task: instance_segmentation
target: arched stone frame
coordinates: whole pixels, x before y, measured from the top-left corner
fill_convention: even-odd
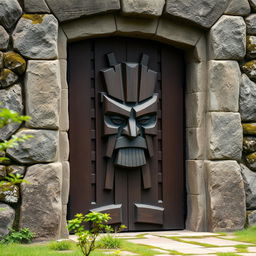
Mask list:
[[[145,38],[157,41],[177,47],[185,51],[187,69],[186,74],[186,90],[185,94],[186,110],[186,173],[187,195],[187,212],[186,229],[197,231],[207,231],[206,208],[206,196],[203,160],[207,159],[205,134],[206,128],[205,116],[207,111],[206,106],[207,61],[206,50],[206,40],[204,31],[182,23],[177,23],[167,18],[146,19],[107,14],[84,18],[59,25],[58,47],[62,81],[60,121],[60,140],[60,145],[65,144],[65,151],[68,145],[66,134],[68,127],[68,87],[66,79],[67,55],[66,49],[68,42],[88,39],[89,38],[113,36],[123,36]],[[65,198],[64,203],[67,204],[68,184],[69,181],[68,172],[63,172],[64,177],[63,190]],[[65,218],[66,206],[63,206],[63,221],[61,234],[65,233]]]

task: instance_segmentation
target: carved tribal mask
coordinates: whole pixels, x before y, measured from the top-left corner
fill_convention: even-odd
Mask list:
[[[157,79],[157,72],[151,70],[147,68],[149,57],[143,54],[141,63],[117,63],[114,54],[110,52],[107,56],[111,67],[100,71],[103,73],[106,85],[107,93],[102,93],[102,100],[104,108],[104,135],[109,136],[108,141],[106,156],[113,159],[115,165],[128,168],[144,166],[146,163],[146,156],[153,157],[153,145],[152,136],[156,135],[157,131],[157,113],[158,95],[154,93],[155,86]]]

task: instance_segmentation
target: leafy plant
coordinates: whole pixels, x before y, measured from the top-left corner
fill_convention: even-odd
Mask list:
[[[49,244],[49,248],[56,251],[70,250],[73,249],[74,244],[75,243],[69,240],[63,240],[61,241],[53,241]]]
[[[76,214],[74,219],[68,221],[68,227],[69,231],[74,231],[75,233],[78,237],[78,245],[82,251],[83,255],[88,256],[95,248],[95,244],[97,236],[98,237],[100,233],[107,231],[108,233],[112,228],[106,223],[111,219],[109,215],[110,214],[106,214],[97,212],[92,212],[85,215],[81,213],[77,214]],[[85,224],[89,224],[89,229],[86,230]]]
[[[97,244],[97,247],[107,249],[116,249],[121,247],[122,241],[121,239],[114,236],[110,234],[109,234],[102,236],[99,240]]]
[[[6,244],[13,243],[30,243],[35,236],[36,235],[27,228],[24,228],[18,231],[14,230],[15,229],[10,229],[10,233],[2,238],[0,241],[0,243]]]

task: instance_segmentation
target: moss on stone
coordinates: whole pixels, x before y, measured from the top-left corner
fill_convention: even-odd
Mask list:
[[[26,68],[26,62],[24,58],[19,54],[14,52],[8,52],[4,54],[4,67],[8,69],[12,70],[17,73],[19,74],[23,74],[25,72]]]
[[[0,87],[5,88],[13,84],[17,81],[18,77],[14,72],[9,69],[2,69],[0,72]]]
[[[256,50],[256,44],[252,42],[252,37],[251,36],[247,36],[246,40],[247,44],[246,43],[247,51],[250,52],[255,52]]]
[[[0,201],[7,203],[17,203],[19,199],[19,190],[18,186],[10,184],[9,182],[4,182],[1,184],[0,191]]]
[[[256,152],[255,152],[253,153],[252,153],[246,156],[246,161],[247,159],[248,163],[252,164],[256,162]]]
[[[243,129],[244,134],[252,135],[256,135],[256,123],[244,123],[243,125],[242,123]]]
[[[28,19],[32,21],[32,24],[41,24],[43,21],[45,14],[25,14],[21,16],[24,17],[22,18]]]

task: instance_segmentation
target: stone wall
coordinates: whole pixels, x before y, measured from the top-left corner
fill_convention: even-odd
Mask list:
[[[197,231],[230,231],[244,228],[246,208],[251,211],[248,216],[251,224],[256,218],[256,188],[254,182],[256,174],[256,111],[255,107],[256,89],[255,85],[256,77],[256,13],[256,2],[252,0],[193,0],[189,1],[177,0],[42,0],[0,0],[0,99],[6,107],[31,116],[31,121],[18,125],[12,125],[0,130],[0,139],[8,139],[13,134],[32,134],[33,138],[6,152],[12,159],[11,166],[0,166],[0,177],[11,171],[21,171],[30,183],[12,189],[14,197],[10,201],[0,196],[1,206],[6,208],[5,213],[0,212],[0,235],[8,232],[7,227],[13,226],[15,209],[19,220],[19,227],[28,227],[42,239],[49,239],[66,236],[66,214],[69,190],[68,135],[68,87],[66,79],[67,57],[66,46],[69,41],[112,35],[147,38],[175,46],[185,50],[187,66],[186,111],[186,156],[187,204],[188,208],[186,228]]]

